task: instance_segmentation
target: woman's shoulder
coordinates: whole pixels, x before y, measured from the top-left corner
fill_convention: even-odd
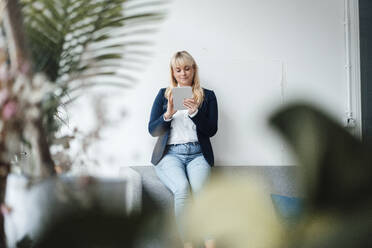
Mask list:
[[[203,87],[203,89],[205,97],[210,98],[216,98],[215,94],[213,90],[209,89]]]
[[[158,93],[158,97],[159,95],[163,95],[163,97],[167,88],[160,88]]]

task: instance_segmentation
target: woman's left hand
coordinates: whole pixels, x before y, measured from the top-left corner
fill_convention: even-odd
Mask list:
[[[191,115],[198,109],[198,105],[194,100],[193,98],[186,98],[185,100],[184,98],[183,104],[188,110],[188,114]]]

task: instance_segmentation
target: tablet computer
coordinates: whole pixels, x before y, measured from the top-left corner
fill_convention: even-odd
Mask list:
[[[192,91],[192,87],[188,86],[184,86],[186,87],[176,87],[172,89],[173,101],[175,111],[176,110],[183,110],[187,109],[183,104],[184,99],[187,98],[192,98],[193,96]]]

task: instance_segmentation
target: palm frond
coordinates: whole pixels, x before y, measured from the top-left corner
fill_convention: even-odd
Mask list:
[[[58,129],[61,122],[57,120],[58,107],[76,100],[85,91],[93,87],[106,86],[129,88],[136,80],[127,72],[139,68],[150,54],[141,48],[150,46],[150,42],[142,38],[138,39],[138,35],[143,38],[143,34],[150,34],[155,31],[153,24],[164,18],[165,14],[160,8],[169,0],[24,0],[20,0],[24,19],[25,34],[27,38],[34,72],[43,72],[56,87],[55,92],[46,98],[43,104],[45,118],[43,122],[48,134],[52,134]]]
[[[149,41],[122,41],[124,36],[136,35],[136,31],[123,33],[126,27],[137,25],[145,25],[150,22],[161,20],[164,16],[164,12],[160,10],[150,10],[154,6],[158,7],[167,2],[157,0],[149,1],[105,0],[107,1],[93,0],[22,0],[26,31],[29,41],[35,71],[45,72],[51,81],[63,84],[67,81],[60,78],[67,78],[82,73],[92,65],[96,68],[108,61],[118,63],[126,62],[126,53],[132,53],[127,48],[133,46],[149,46]],[[146,33],[153,31],[149,28],[139,28],[137,34],[141,32]],[[145,53],[137,52],[137,56],[149,56]],[[127,9],[123,5],[129,1]],[[64,89],[69,90],[68,86]]]

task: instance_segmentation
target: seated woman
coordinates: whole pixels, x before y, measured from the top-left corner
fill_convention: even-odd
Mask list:
[[[148,128],[151,135],[158,138],[153,152],[151,161],[155,166],[156,172],[159,178],[164,184],[174,195],[176,220],[181,237],[184,240],[182,228],[181,217],[183,209],[191,195],[191,190],[194,194],[200,191],[207,180],[210,174],[211,167],[214,163],[214,157],[210,139],[217,131],[217,123],[218,117],[217,100],[213,91],[207,89],[201,88],[198,73],[198,68],[192,56],[187,51],[179,51],[171,59],[170,67],[171,79],[169,88],[162,88],[157,95],[153,104]],[[183,87],[186,86],[192,86],[193,97],[185,99],[183,103],[187,110],[174,110],[172,91],[173,87]],[[213,240],[206,240],[205,244],[207,248],[213,248],[214,244]],[[185,247],[193,247],[191,243],[183,240]]]

